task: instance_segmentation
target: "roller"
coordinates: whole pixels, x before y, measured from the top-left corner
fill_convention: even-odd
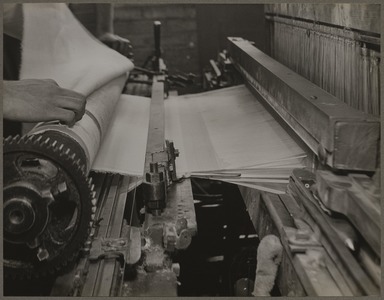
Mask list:
[[[24,136],[9,137],[3,141],[4,177],[3,202],[4,210],[4,262],[5,276],[15,279],[28,279],[48,276],[57,273],[74,260],[88,235],[95,209],[93,205],[95,195],[92,182],[88,177],[92,165],[105,134],[129,72],[134,67],[130,61],[116,52],[107,48],[90,35],[73,16],[65,4],[36,4],[23,4],[24,22],[22,60],[20,75],[21,79],[53,79],[63,88],[71,89],[87,96],[86,111],[82,119],[71,128],[56,121],[39,124]]]

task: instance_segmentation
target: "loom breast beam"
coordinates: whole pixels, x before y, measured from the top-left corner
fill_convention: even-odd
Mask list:
[[[321,163],[325,164],[335,169],[362,171],[373,171],[377,168],[380,130],[380,123],[377,117],[363,113],[352,108],[341,101],[260,51],[249,42],[241,38],[231,37],[228,40],[228,48],[232,59],[236,67],[245,78],[252,92],[275,111],[318,157]]]

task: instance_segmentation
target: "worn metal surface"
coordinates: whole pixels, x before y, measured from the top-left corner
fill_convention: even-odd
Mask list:
[[[305,186],[305,179],[309,177],[314,177],[314,174],[306,170],[297,170],[293,172],[289,186],[288,185],[289,194],[296,199],[300,206],[306,211],[308,217],[304,219],[311,227],[314,231],[319,233],[319,240],[329,255],[335,263],[336,267],[343,276],[354,296],[355,295],[378,295],[380,292],[379,287],[375,285],[371,278],[367,275],[353,255],[345,246],[339,235],[336,232],[327,219],[319,204],[310,192],[311,185]]]
[[[249,42],[240,38],[228,38],[230,55],[236,66],[248,82],[252,90],[274,109],[277,113],[308,146],[311,150],[319,156],[320,161],[334,168],[339,169],[374,171],[377,165],[377,156],[380,124],[378,118],[360,112],[346,105],[336,98],[260,51]]]
[[[356,260],[347,249],[336,234],[324,232],[324,226],[328,230],[327,220],[317,220],[319,216],[313,218],[302,203],[289,195],[274,195],[243,187],[239,187],[252,221],[260,238],[268,234],[274,234],[280,237],[284,249],[284,253],[277,280],[278,288],[284,296],[318,296],[341,295],[345,296],[360,295],[376,295],[378,290],[358,264]],[[314,175],[308,182],[313,182]],[[323,222],[318,226],[316,222]]]
[[[162,244],[164,238],[166,243],[168,239],[175,239],[174,247],[181,249],[185,249],[189,245],[191,237],[197,233],[197,225],[191,184],[190,179],[185,179],[182,181],[174,184],[168,188],[168,191],[166,207],[163,213],[159,216],[154,216],[150,214],[146,214],[146,219],[144,225],[144,230],[155,242],[159,240],[159,236],[160,234]],[[176,231],[167,229],[163,235],[163,230],[172,226]],[[178,241],[181,237],[182,240]],[[180,248],[176,246],[181,246]]]
[[[378,256],[380,256],[380,206],[379,199],[372,199],[361,185],[358,180],[367,182],[369,185],[370,178],[364,175],[346,176],[336,175],[328,171],[316,171],[317,183],[317,188],[320,199],[328,209],[343,214],[352,222],[369,244]]]
[[[188,247],[194,234],[196,234],[197,229],[192,190],[190,179],[179,180],[176,176],[176,159],[178,152],[171,141],[166,141],[164,134],[164,83],[156,76],[152,90],[152,97],[150,111],[150,120],[146,155],[143,192],[147,212],[143,226],[143,231],[145,243],[143,247],[143,262],[137,269],[137,275],[134,280],[125,282],[123,295],[132,296],[177,296],[177,278],[172,269],[172,254],[178,249],[184,249]],[[150,199],[158,201],[161,197],[164,201],[162,206],[156,206],[154,201],[145,201]]]
[[[127,297],[140,297],[144,296],[151,297],[177,297],[177,278],[175,273],[171,270],[160,270],[149,273],[142,269],[140,269],[135,280],[133,282],[127,283],[123,286],[122,296]]]
[[[117,296],[121,294],[122,282],[122,276],[124,272],[125,262],[137,261],[140,257],[136,246],[139,245],[139,250],[141,250],[141,242],[140,233],[136,228],[129,231],[129,227],[124,226],[124,212],[130,185],[132,178],[116,174],[93,174],[94,182],[96,187],[95,190],[97,194],[97,209],[94,215],[95,224],[91,232],[90,237],[84,248],[84,254],[80,259],[77,265],[67,273],[57,279],[50,295],[55,296],[69,295],[78,296]]]
[[[145,166],[145,173],[150,171],[150,163],[153,162],[158,161],[158,155],[164,154],[163,155],[162,159],[166,160],[166,153],[164,153],[165,143],[165,122],[164,99],[164,82],[154,81],[153,83],[150,110],[150,119],[149,124],[147,144]]]

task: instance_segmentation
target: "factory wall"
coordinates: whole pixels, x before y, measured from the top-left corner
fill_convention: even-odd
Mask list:
[[[170,72],[175,73],[179,72],[201,74],[203,68],[209,64],[209,59],[216,59],[217,53],[226,48],[226,36],[238,36],[255,41],[257,46],[262,50],[266,50],[268,45],[265,27],[264,5],[210,5],[204,4],[196,5],[186,4],[156,5],[152,4],[146,5],[115,3],[115,18],[114,23],[115,33],[128,39],[133,43],[135,58],[135,64],[141,66],[152,53],[154,48],[153,23],[156,19],[162,22],[162,43],[163,56]],[[72,10],[85,26],[92,33],[96,32],[95,15],[95,4],[76,4],[71,6]]]
[[[216,59],[218,52],[227,48],[227,37],[240,37],[254,42],[256,47],[265,52],[269,53],[269,42],[266,28],[264,12],[264,5],[256,4],[248,4],[236,5],[232,4],[214,5],[196,5],[197,15],[196,13],[198,31],[199,53],[201,62],[207,63],[210,59]]]
[[[147,58],[153,54],[154,44],[153,21],[161,21],[162,25],[161,32],[161,45],[163,52],[163,57],[167,64],[167,68],[176,72],[179,70],[187,72],[198,72],[199,68],[199,60],[197,44],[196,10],[194,5],[138,5],[115,3],[115,8],[114,29],[115,33],[130,40],[133,46],[135,64],[141,67]],[[75,15],[81,22],[94,35],[96,31],[95,4],[72,4],[71,8]]]
[[[163,57],[169,70],[176,72],[180,71],[197,73],[199,69],[199,63],[197,39],[196,8],[192,5],[137,5],[115,4],[115,33],[130,39],[134,47],[135,60],[136,64],[140,66],[153,53],[154,45],[153,22],[157,20],[162,22],[161,33],[161,47],[163,51]]]
[[[274,4],[265,6],[266,17],[268,21],[271,39],[271,54],[274,58],[329,92],[356,109],[372,114],[379,115],[380,109],[380,5],[366,4]]]

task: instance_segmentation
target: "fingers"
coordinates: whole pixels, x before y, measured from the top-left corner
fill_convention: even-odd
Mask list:
[[[59,108],[65,109],[70,111],[74,113],[73,117],[75,122],[79,121],[83,116],[85,112],[86,100],[85,96],[82,95],[72,91],[66,90],[64,90],[62,95],[58,95],[54,100],[54,105],[55,105]]]
[[[109,47],[115,50],[121,54],[129,58],[133,58],[132,45],[130,41],[117,35],[111,34],[106,34],[102,36],[101,35],[100,40]]]
[[[12,120],[24,122],[40,122],[58,120],[71,126],[82,118],[85,112],[86,99],[84,95],[71,90],[61,88],[53,79],[25,79],[18,81],[7,81],[5,84],[5,99],[3,107],[5,111],[5,118]]]
[[[129,40],[125,39],[122,39],[121,44],[121,53],[125,56],[129,58],[133,58],[132,47],[132,46]]]
[[[132,46],[128,40],[120,39],[122,40],[117,40],[111,43],[110,47],[118,52],[123,55],[129,58],[132,58],[133,56],[132,50]]]
[[[85,112],[85,108],[86,104],[85,97],[81,99],[77,98],[65,97],[59,97],[56,99],[56,103],[58,107],[66,109],[74,112],[75,114],[75,121],[79,121],[83,116]]]
[[[75,112],[70,110],[58,108],[55,112],[56,116],[56,119],[64,123],[70,127],[72,127],[76,122],[76,116]]]
[[[83,116],[85,112],[86,98],[85,96],[81,94],[71,90],[59,88],[56,92],[50,104],[53,106],[52,109],[54,114],[57,114],[59,120],[63,122],[69,126],[73,126],[75,122],[79,121]]]

